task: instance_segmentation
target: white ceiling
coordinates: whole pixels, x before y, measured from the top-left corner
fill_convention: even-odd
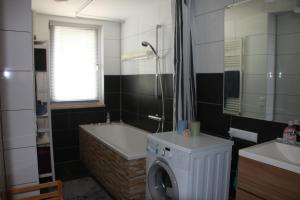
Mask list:
[[[76,12],[81,10],[78,16],[85,17],[104,19],[122,21],[131,16],[135,11],[140,9],[145,8],[156,2],[162,0],[70,0],[66,1],[44,0],[32,0],[32,8],[35,12],[47,14],[63,16],[76,17]]]

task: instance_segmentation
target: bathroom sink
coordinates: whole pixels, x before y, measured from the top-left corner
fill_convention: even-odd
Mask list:
[[[247,148],[239,150],[239,154],[240,156],[255,160],[261,162],[277,167],[291,171],[300,174],[300,147],[299,145],[295,145],[285,144],[275,140],[268,142],[257,145]]]

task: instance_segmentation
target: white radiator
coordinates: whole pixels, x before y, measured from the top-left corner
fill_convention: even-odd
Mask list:
[[[224,72],[229,71],[239,71],[240,73],[240,82],[239,89],[240,87],[239,97],[237,98],[226,98],[226,101],[224,101],[224,105],[223,109],[224,113],[231,114],[240,114],[241,112],[242,91],[242,64],[243,46],[242,39],[234,39],[232,40],[226,40],[224,44]],[[224,75],[225,77],[225,72]]]

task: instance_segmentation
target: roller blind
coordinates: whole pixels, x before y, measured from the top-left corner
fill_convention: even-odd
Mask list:
[[[65,25],[50,23],[50,94],[52,102],[63,102],[86,101],[95,101],[99,100],[99,76],[97,64],[98,63],[97,50],[98,45],[97,38],[98,33],[96,28],[77,25]]]

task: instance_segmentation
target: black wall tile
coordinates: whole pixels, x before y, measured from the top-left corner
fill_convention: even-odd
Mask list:
[[[52,128],[54,130],[64,130],[69,128],[69,121],[70,121],[69,117],[68,112],[64,111],[65,112],[61,112],[59,111],[55,110],[51,112]]]
[[[223,104],[223,73],[204,73],[202,74],[198,74],[196,75],[197,93],[197,101],[211,103],[219,104]]]
[[[99,108],[95,108],[70,109],[58,110],[52,110],[52,130],[53,140],[54,156],[55,164],[62,162],[67,162],[75,160],[79,160],[79,125],[84,124],[94,123],[105,122],[105,108],[101,107]]]
[[[105,93],[105,101],[106,111],[116,110],[120,110],[120,93]]]
[[[66,147],[71,146],[78,146],[79,144],[79,137],[78,130],[76,129],[74,130],[56,130],[52,132],[53,138],[54,148]]]
[[[122,80],[121,100],[122,106],[121,105],[122,119],[123,121],[130,124],[153,133],[158,128],[158,122],[148,119],[148,115],[153,115],[158,114],[160,117],[162,112],[161,96],[155,97],[155,74],[149,74],[147,75],[130,75],[122,76],[121,80]],[[164,88],[165,96],[165,114],[168,125],[168,127],[172,127],[173,119],[172,121],[173,109],[172,101],[173,95],[173,74],[164,74],[162,80]],[[158,87],[158,95],[160,95],[160,90]]]
[[[164,95],[166,99],[172,99],[174,95],[172,94],[174,94],[173,87],[173,74],[163,74],[162,77],[162,83],[163,87]],[[161,89],[162,88],[158,87],[158,95],[161,96]]]
[[[153,74],[149,75],[139,75],[138,84],[138,89],[137,94],[141,95],[154,96],[155,92],[155,75],[151,75]]]
[[[202,132],[212,133],[215,135],[219,135],[222,137],[228,137],[228,132],[230,125],[230,116],[225,114],[223,114],[223,109],[221,105],[202,103],[198,103],[197,106],[198,111],[197,112],[197,119],[201,122],[201,126],[200,127]]]
[[[120,110],[109,110],[108,112],[110,113],[110,117],[111,121],[118,122],[121,120],[120,115]]]
[[[165,99],[165,105],[164,103],[165,107],[165,120],[171,122],[173,121],[173,99],[167,99],[166,101]]]
[[[69,146],[71,147],[58,148],[54,148],[54,162],[56,163],[67,162],[77,160],[79,160],[79,147],[77,146]]]
[[[284,129],[287,125],[286,124],[269,121],[254,119],[242,117],[233,116],[232,119],[232,127],[240,129],[254,132],[258,133],[258,141],[259,143],[275,139],[278,137],[282,137],[282,134]]]
[[[117,75],[105,75],[104,78],[104,92],[105,94],[110,93],[120,93],[120,86],[121,76]]]
[[[161,115],[162,111],[162,107],[161,100],[156,98],[153,96],[140,96],[139,99],[139,105],[140,103],[139,110],[139,114],[142,115],[148,116],[149,115],[157,115],[155,114]]]
[[[123,110],[122,111],[122,118],[123,122],[124,122],[133,126],[139,127],[139,115],[137,113],[133,113]]]
[[[70,128],[72,129],[76,129],[80,126],[78,125],[94,123],[105,122],[105,114],[104,109],[101,111],[97,111],[79,112],[72,112],[72,114],[70,116]]]
[[[137,113],[138,115],[139,105],[139,97],[133,94],[122,94],[122,110],[131,111],[129,112]]]
[[[155,133],[158,128],[158,123],[155,121],[151,120],[146,116],[141,116],[143,115],[139,116],[139,122],[137,127],[145,130],[152,133]]]
[[[139,85],[138,87],[139,81],[139,76],[137,75],[125,75],[121,77],[121,92],[124,93],[138,94],[139,90]]]

